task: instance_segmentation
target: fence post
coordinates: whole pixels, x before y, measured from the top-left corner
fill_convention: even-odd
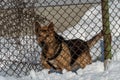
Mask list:
[[[101,5],[102,3],[102,17],[103,27],[103,31],[104,37],[103,35],[104,41],[104,61],[105,59],[104,64],[105,70],[108,66],[109,61],[112,57],[111,50],[111,33],[110,28],[109,15],[109,8],[108,1],[110,0],[100,0],[102,1]]]

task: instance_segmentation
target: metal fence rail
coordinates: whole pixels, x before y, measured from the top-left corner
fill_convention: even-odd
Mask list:
[[[41,66],[40,60],[39,56],[40,56],[41,49],[38,45],[36,40],[34,39],[36,38],[34,34],[34,21],[37,20],[43,23],[46,22],[46,18],[54,23],[55,23],[55,28],[56,32],[63,36],[66,39],[80,38],[86,41],[93,37],[93,35],[94,35],[102,30],[102,17],[101,4],[101,0],[51,0],[0,0],[0,75],[4,75],[4,76],[8,75],[13,76],[20,76],[29,74],[29,71],[32,69],[39,71],[43,69]],[[112,53],[114,57],[115,54],[115,53],[119,51],[120,47],[120,31],[120,14],[119,10],[120,6],[120,1],[118,0],[109,0],[109,6],[110,22],[110,26],[112,38]],[[92,59],[95,60],[93,59],[103,60],[104,55],[103,57],[102,46],[102,41],[101,39],[92,49],[91,47],[91,51]],[[117,60],[117,58],[113,57],[113,58]]]

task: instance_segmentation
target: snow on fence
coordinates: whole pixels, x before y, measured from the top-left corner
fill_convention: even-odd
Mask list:
[[[9,76],[7,75],[13,76],[17,76],[28,75],[30,70],[35,69],[33,70],[39,71],[43,69],[40,62],[40,55],[41,49],[39,45],[37,43],[35,39],[36,38],[34,34],[34,21],[37,20],[43,23],[46,22],[46,18],[55,23],[55,29],[57,33],[61,35],[66,39],[72,39],[79,38],[84,40],[88,40],[94,36],[94,35],[102,30],[102,17],[101,4],[101,0],[49,0],[1,0],[0,3],[0,75]],[[110,27],[111,31],[112,39],[112,52],[113,56],[118,54],[114,54],[119,51],[120,47],[120,20],[119,16],[120,14],[119,10],[120,6],[120,1],[118,0],[109,0]],[[92,59],[94,60],[97,59],[103,61],[104,54],[103,53],[102,38],[91,50]],[[113,57],[114,61],[115,60],[119,59],[117,57]]]

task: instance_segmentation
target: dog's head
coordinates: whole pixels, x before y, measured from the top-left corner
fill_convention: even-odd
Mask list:
[[[55,33],[54,29],[54,25],[52,21],[49,25],[46,25],[42,26],[37,22],[35,22],[35,33],[37,38],[38,44],[44,43],[48,44],[47,43],[49,44],[52,40],[53,41]]]

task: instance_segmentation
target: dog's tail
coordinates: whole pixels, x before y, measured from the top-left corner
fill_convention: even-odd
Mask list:
[[[91,39],[87,41],[87,43],[89,47],[90,48],[96,44],[99,39],[100,41],[100,39],[103,35],[103,31],[102,31],[96,35]]]

